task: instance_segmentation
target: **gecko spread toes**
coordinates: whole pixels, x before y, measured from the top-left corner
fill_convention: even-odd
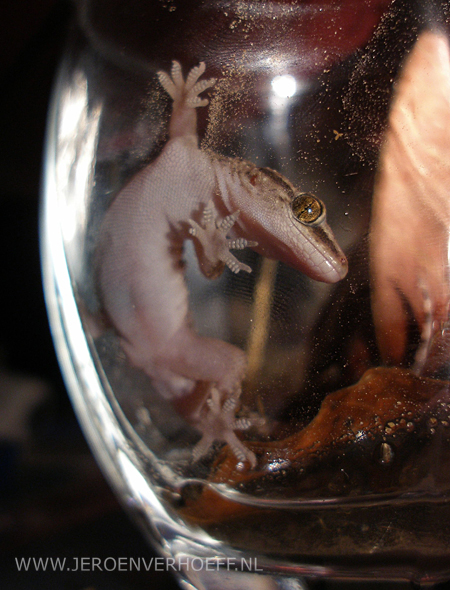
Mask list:
[[[255,241],[246,240],[244,238],[232,239],[227,238],[228,231],[232,228],[241,213],[237,210],[220,221],[217,220],[217,213],[211,200],[205,208],[203,212],[201,225],[191,219],[187,220],[190,226],[189,232],[191,236],[196,238],[200,244],[206,261],[214,268],[222,263],[226,265],[232,272],[237,273],[242,270],[249,273],[252,271],[251,267],[239,261],[230,251],[230,249],[237,249],[241,250],[247,247],[254,247],[259,244]]]
[[[205,64],[202,62],[197,66],[191,69],[186,79],[183,79],[181,66],[178,61],[173,61],[170,75],[163,71],[159,71],[157,75],[160,83],[169,95],[175,101],[184,101],[187,108],[195,108],[209,105],[209,99],[202,99],[198,96],[205,90],[214,86],[216,79],[212,78],[198,82],[198,80],[205,70]]]
[[[238,402],[238,396],[227,397],[221,405],[221,395],[217,388],[213,387],[210,395],[206,403],[207,409],[198,427],[203,436],[194,448],[193,453],[194,460],[197,461],[208,453],[215,441],[227,443],[236,457],[241,462],[248,462],[253,469],[256,464],[256,458],[253,452],[249,450],[235,434],[234,430],[247,430],[254,422],[249,419],[235,419],[235,413]]]
[[[195,66],[190,70],[186,79],[186,89],[188,90],[192,89],[202,75],[205,71],[206,67],[205,62],[200,62],[198,66]],[[178,62],[174,62],[174,64],[176,63]]]

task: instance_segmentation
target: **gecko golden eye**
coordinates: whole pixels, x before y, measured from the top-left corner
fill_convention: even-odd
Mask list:
[[[325,210],[323,203],[313,195],[309,193],[302,193],[295,197],[295,198],[292,202],[292,210],[294,215],[297,220],[305,224],[311,224],[317,221],[323,214]]]

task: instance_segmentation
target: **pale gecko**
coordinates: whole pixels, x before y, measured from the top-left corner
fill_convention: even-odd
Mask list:
[[[199,97],[201,93],[215,85],[215,79],[199,80],[205,69],[204,63],[192,68],[184,80],[180,63],[174,62],[170,73],[158,72],[159,81],[173,101],[168,140],[158,157],[134,176],[119,193],[106,213],[100,232],[97,260],[98,285],[104,309],[118,334],[127,359],[151,378],[158,392],[171,401],[179,413],[204,435],[194,450],[195,460],[204,455],[215,441],[228,443],[239,461],[255,464],[255,456],[233,432],[248,427],[249,419],[236,420],[235,415],[246,370],[246,354],[239,348],[222,340],[199,336],[191,322],[182,256],[184,240],[193,239],[201,271],[208,277],[218,276],[227,265],[235,273],[243,270],[251,273],[251,268],[236,259],[230,250],[250,247],[261,255],[282,261],[318,280],[331,283],[338,281],[347,274],[347,260],[327,224],[325,205],[310,193],[302,193],[278,172],[240,159],[225,157],[199,149],[196,108],[208,105],[208,99]]]

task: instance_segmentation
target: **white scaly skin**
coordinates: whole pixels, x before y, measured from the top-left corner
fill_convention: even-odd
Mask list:
[[[206,68],[203,63],[191,70],[185,82],[178,63],[174,62],[170,76],[162,71],[157,76],[173,100],[168,141],[158,158],[135,176],[119,194],[106,214],[101,230],[97,258],[100,293],[105,310],[118,333],[127,358],[151,377],[159,392],[173,403],[174,407],[202,433],[203,437],[194,451],[194,459],[205,454],[215,440],[228,442],[238,459],[255,465],[255,457],[235,435],[234,430],[247,428],[248,422],[234,419],[246,367],[246,356],[242,350],[224,341],[198,336],[189,319],[188,294],[184,276],[182,257],[183,241],[193,238],[202,271],[207,277],[217,276],[226,264],[233,272],[252,270],[232,256],[229,248],[251,247],[261,254],[284,261],[319,281],[334,282],[344,277],[347,270],[347,262],[326,223],[324,205],[313,199],[320,210],[320,217],[311,225],[297,221],[292,210],[292,200],[298,193],[290,182],[277,173],[240,160],[226,158],[200,150],[198,146],[196,108],[208,105],[208,100],[199,98],[199,94],[214,85],[214,80],[198,80]],[[226,237],[231,231],[235,239]]]

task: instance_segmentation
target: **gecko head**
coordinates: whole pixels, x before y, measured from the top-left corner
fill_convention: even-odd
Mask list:
[[[263,255],[278,259],[300,270],[312,278],[320,281],[332,283],[341,280],[347,274],[348,264],[345,256],[326,221],[326,208],[324,203],[312,193],[299,191],[284,176],[269,168],[261,168],[248,164],[245,170],[241,170],[241,180],[252,197],[252,209],[257,211],[252,220],[248,213],[246,222],[254,227],[254,237],[262,246],[258,249]],[[258,202],[258,208],[255,208],[255,198]]]

